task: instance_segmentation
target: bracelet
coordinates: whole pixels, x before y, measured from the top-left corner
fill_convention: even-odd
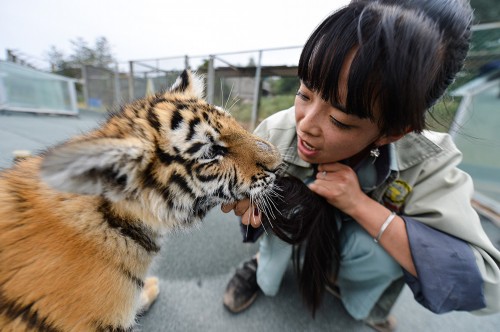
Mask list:
[[[396,213],[395,212],[391,212],[391,213],[387,218],[381,227],[379,232],[375,238],[374,237],[374,242],[377,243],[378,243],[382,235],[387,228],[394,219],[396,215]]]

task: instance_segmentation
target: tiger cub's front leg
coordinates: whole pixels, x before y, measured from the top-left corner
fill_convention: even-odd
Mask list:
[[[149,309],[152,304],[156,299],[159,293],[159,281],[157,277],[148,277],[145,281],[143,289],[140,296],[140,306],[139,313],[143,313],[149,310]]]

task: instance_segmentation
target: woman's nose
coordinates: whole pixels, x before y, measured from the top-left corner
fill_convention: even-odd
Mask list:
[[[311,107],[304,111],[303,114],[302,119],[300,119],[300,123],[298,125],[299,130],[304,133],[308,134],[312,136],[316,136],[320,135],[321,130],[320,129],[320,121],[318,112],[315,107]]]

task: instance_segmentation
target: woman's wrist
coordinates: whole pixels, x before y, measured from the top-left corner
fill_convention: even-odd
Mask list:
[[[391,212],[380,228],[379,232],[378,233],[374,238],[374,242],[378,243],[380,240],[382,236],[385,231],[390,225],[394,219],[396,215],[396,213],[395,212]]]
[[[343,212],[347,214],[359,223],[373,238],[377,237],[384,223],[386,222],[392,211],[387,208],[378,202],[374,200],[365,194],[364,196],[355,206],[352,210]]]
[[[406,227],[403,219],[396,214],[392,215],[392,211],[387,208],[378,202],[367,196],[361,200],[355,209],[349,215],[369,233],[372,238],[377,239],[377,243],[383,246],[386,251],[407,271],[414,276],[417,277],[416,271],[411,254]],[[382,227],[385,223],[385,228]]]

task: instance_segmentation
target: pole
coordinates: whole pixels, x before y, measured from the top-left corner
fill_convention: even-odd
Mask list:
[[[129,75],[128,79],[129,85],[129,102],[133,101],[135,99],[134,84],[134,78],[133,61],[129,61]]]
[[[261,67],[262,54],[262,50],[259,50],[259,54],[258,59],[255,76],[254,95],[251,118],[250,129],[252,131],[254,130],[257,124],[259,106],[260,102],[261,90],[261,73],[262,65]]]
[[[209,57],[208,67],[207,80],[207,102],[211,104],[215,103],[214,102],[214,96],[215,92],[214,88],[215,82],[215,75],[214,62],[215,56],[211,55]]]

